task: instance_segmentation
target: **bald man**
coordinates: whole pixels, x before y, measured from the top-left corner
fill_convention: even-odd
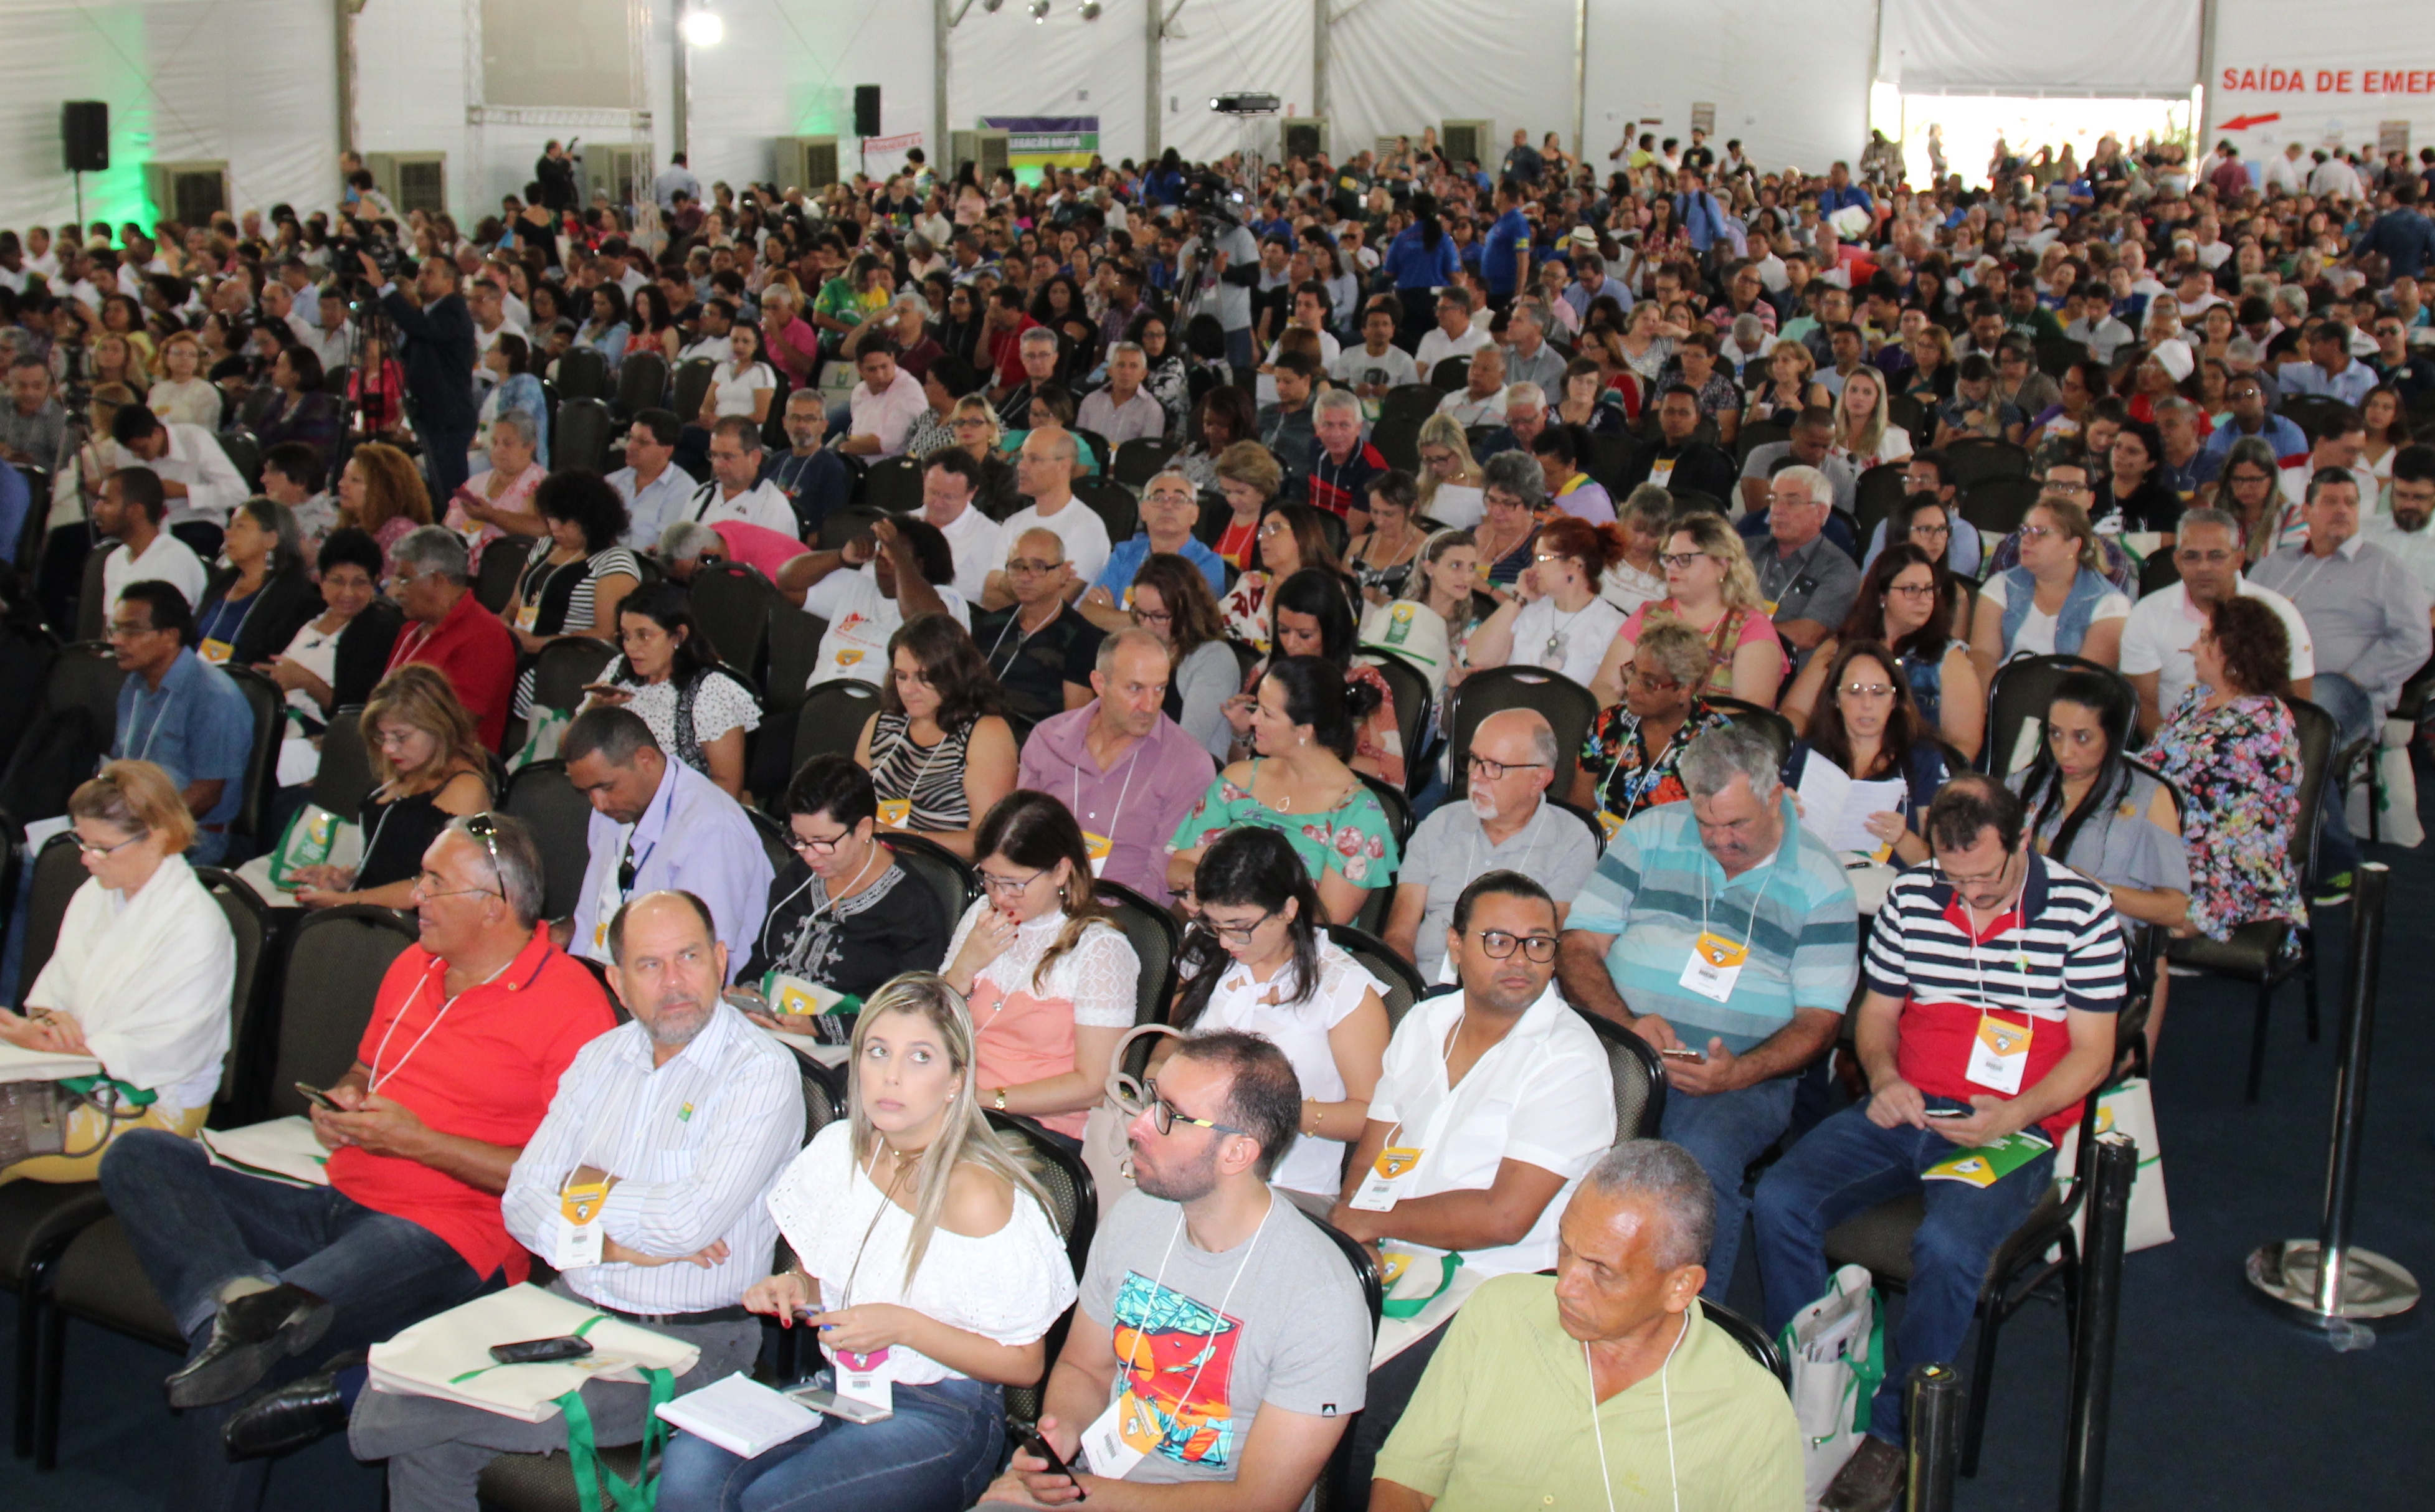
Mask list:
[[[1010,542],[1003,571],[992,577],[1008,585],[1010,601],[1006,607],[974,615],[972,637],[1001,683],[1012,710],[1035,725],[1067,710],[1079,709],[1094,699],[1091,679],[1103,632],[1068,602],[1081,580],[1059,533],[1044,524],[1018,524],[1033,512],[1027,509],[1010,521],[1005,535]],[[1068,498],[1065,512],[1089,515],[1088,509]],[[1034,432],[1026,448],[1044,439],[1043,433]]]
[[[1104,522],[1074,495],[1071,485],[1080,468],[1078,438],[1062,427],[1044,427],[1031,431],[1017,456],[1017,486],[1030,504],[1005,521],[1005,539],[1011,541],[1025,530],[1045,526],[1060,539],[1062,555],[1073,569],[1063,593],[1070,602],[1101,573],[1113,548]],[[1012,584],[1002,584],[993,576],[983,602],[991,608],[1004,608],[1010,600]]]

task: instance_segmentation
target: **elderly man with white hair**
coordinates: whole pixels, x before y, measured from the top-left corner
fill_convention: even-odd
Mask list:
[[[1466,387],[1444,395],[1436,412],[1450,416],[1466,428],[1477,425],[1503,422],[1508,400],[1505,385],[1505,365],[1502,350],[1491,344],[1472,352]]]
[[[1562,755],[1553,730],[1543,715],[1530,709],[1508,709],[1490,714],[1476,728],[1467,756],[1468,801],[1441,804],[1419,827],[1407,850],[1384,931],[1385,941],[1434,982],[1444,974],[1447,928],[1458,898],[1472,880],[1491,870],[1509,869],[1532,877],[1546,887],[1556,903],[1558,926],[1597,861],[1597,842],[1588,825],[1545,801]]]
[[[1850,557],[1825,538],[1824,528],[1833,505],[1833,483],[1817,468],[1796,465],[1780,469],[1770,481],[1768,522],[1769,543],[1753,542],[1752,557],[1762,596],[1775,604],[1774,623],[1805,662],[1809,651],[1839,627],[1856,598],[1860,585],[1859,571]]]
[[[1159,439],[1165,435],[1166,409],[1143,387],[1148,372],[1146,352],[1137,343],[1123,341],[1112,348],[1108,361],[1108,387],[1087,395],[1079,405],[1076,425],[1105,438],[1112,446],[1134,439]]]
[[[1011,387],[995,404],[1001,425],[1008,430],[1019,431],[1029,429],[1032,402],[1041,387],[1055,382],[1061,349],[1057,334],[1043,325],[1025,330],[1018,340],[1018,354],[1026,381]]]
[[[1526,382],[1537,385],[1544,392],[1561,392],[1566,359],[1545,339],[1552,319],[1536,297],[1516,299],[1507,316],[1507,344],[1503,348],[1509,383]]]
[[[1525,381],[1509,384],[1504,392],[1503,426],[1481,439],[1473,455],[1481,461],[1505,451],[1515,451],[1530,455],[1537,438],[1545,432],[1547,422],[1546,390],[1535,382]]]

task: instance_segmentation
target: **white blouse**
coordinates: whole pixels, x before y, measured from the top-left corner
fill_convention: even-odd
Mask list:
[[[820,1280],[822,1306],[831,1309],[877,1303],[904,1306],[948,1326],[1014,1348],[1040,1340],[1077,1296],[1077,1284],[1063,1245],[1038,1202],[1017,1187],[1010,1219],[993,1235],[970,1236],[935,1227],[920,1268],[907,1284],[904,1268],[914,1220],[887,1197],[853,1159],[851,1121],[840,1119],[826,1125],[780,1174],[766,1201],[804,1272]],[[892,1383],[926,1385],[959,1374],[903,1345],[891,1348],[881,1370]]]
[[[1096,922],[1086,929],[1079,942],[1048,970],[1039,988],[1033,987],[1034,971],[1060,936],[1067,919],[1062,908],[1017,927],[1015,941],[975,976],[976,986],[987,981],[1005,994],[1023,992],[1045,999],[1072,1002],[1077,1024],[1125,1029],[1133,1025],[1140,964],[1125,934],[1111,925]],[[991,901],[986,897],[972,903],[959,921],[941,964],[953,962]]]
[[[712,387],[715,412],[719,418],[752,415],[755,392],[775,389],[775,376],[767,365],[756,361],[739,372],[731,359],[722,361],[714,369]]]
[[[1319,942],[1319,986],[1303,1001],[1287,1004],[1278,1001],[1293,991],[1293,971],[1290,963],[1268,983],[1256,982],[1244,963],[1231,961],[1192,1030],[1197,1034],[1236,1029],[1267,1037],[1285,1054],[1296,1073],[1304,1096],[1322,1103],[1342,1102],[1349,1093],[1327,1036],[1361,1004],[1365,992],[1386,990],[1351,954],[1323,937]],[[1270,1177],[1272,1184],[1293,1191],[1331,1196],[1340,1190],[1345,1142],[1306,1135],[1298,1136]]]
[[[327,683],[334,683],[336,657],[339,639],[352,620],[326,633],[318,630],[311,622],[301,627],[283,654]],[[328,716],[308,692],[300,688],[287,691],[285,705],[317,724],[323,722]]]
[[[1624,612],[1603,598],[1594,597],[1580,611],[1561,611],[1552,596],[1543,596],[1521,609],[1514,623],[1509,664],[1534,666],[1556,672],[1587,688],[1594,679],[1606,652],[1627,620]]]
[[[713,670],[703,680],[695,699],[693,714],[695,741],[705,746],[733,730],[755,730],[761,723],[761,710],[749,692],[725,674]],[[623,706],[646,721],[664,752],[678,749],[675,727],[680,693],[674,678],[657,683],[636,684],[618,682],[628,673],[623,656],[613,658],[596,681],[618,684],[630,696]]]
[[[168,1115],[206,1106],[216,1092],[230,1039],[236,947],[226,916],[181,856],[167,856],[149,881],[130,898],[90,878],[72,895],[53,954],[24,1000],[26,1005],[73,1013],[92,1053],[112,1078],[159,1094],[159,1107]]]
[[[1448,528],[1474,529],[1484,520],[1484,488],[1445,483],[1440,486],[1422,512]]]

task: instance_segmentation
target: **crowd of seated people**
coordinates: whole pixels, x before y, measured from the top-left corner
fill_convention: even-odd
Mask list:
[[[467,1410],[358,1391],[362,1349],[548,1261],[561,1292],[698,1345],[682,1391],[751,1365],[761,1316],[889,1367],[895,1417],[820,1429],[750,1461],[682,1434],[665,1457],[663,1505],[1057,1506],[1119,1480],[1148,1507],[1220,1480],[1240,1506],[1297,1506],[1342,1439],[1376,1507],[1667,1480],[1707,1500],[1789,1506],[1801,1459],[1783,1393],[1700,1322],[1752,1258],[1770,1331],[1824,1290],[1823,1232],[1958,1149],[2021,1135],[2048,1149],[1986,1188],[1933,1183],[1895,1359],[1952,1360],[1988,1257],[2035,1202],[2133,998],[2158,1048],[2168,955],[2340,902],[2357,850],[2330,784],[2308,875],[2303,702],[2329,714],[2342,750],[2378,741],[2435,647],[2435,455],[2411,430],[2429,416],[2426,185],[2398,161],[2331,198],[2148,153],[1991,192],[1756,170],[1736,150],[1617,148],[1611,175],[1518,137],[1494,164],[1450,163],[1430,138],[1347,161],[1059,168],[1038,185],[913,170],[808,195],[661,175],[657,246],[621,207],[525,204],[477,225],[394,212],[358,172],[338,213],[0,237],[0,456],[100,537],[98,623],[123,673],[114,734],[65,805],[89,877],[0,1040],[94,1057],[146,1109],[0,1180],[100,1181],[191,1350],[167,1385],[196,1505],[251,1507],[269,1454],[341,1426],[404,1507],[467,1507],[489,1459],[562,1443]],[[355,1066],[311,1116],[332,1179],[314,1199],[205,1161],[194,1144],[233,1029],[231,936],[192,870],[273,849],[243,832],[256,723],[231,666],[262,672],[307,741],[355,708],[371,768],[351,862],[297,868],[273,902],[406,910],[419,936],[383,983]],[[1078,1275],[1003,1114],[1073,1154],[1106,1112],[1130,1160]],[[805,1145],[787,1033],[806,992],[852,1016],[843,1117]],[[751,570],[815,655],[731,664],[691,584]],[[671,361],[607,454],[573,455],[557,387],[654,352]],[[590,821],[575,855],[494,810],[543,724]],[[1130,907],[1171,908],[1181,969],[1145,1078],[1111,1077],[1146,999]],[[1874,1512],[1894,1498],[1904,1415],[1896,1368],[1826,1505]],[[1595,1017],[1646,1040],[1671,1089],[1658,1130],[1621,1129]],[[615,652],[569,710],[538,707],[544,652],[567,640]],[[561,1194],[612,1178],[598,1261],[561,1265]],[[845,679],[877,692],[815,752],[793,745],[808,693]],[[1373,1341],[1353,1276],[1315,1218],[1385,1261],[1396,1301]],[[642,1439],[643,1388],[584,1390],[601,1444]],[[2017,724],[1989,723],[2019,662],[2071,659]],[[1823,1120],[1795,1098],[1839,1038],[1860,1074]],[[1045,1383],[1038,1452],[1005,1439],[1004,1388]],[[1392,1022],[1370,949],[1442,989]],[[1580,1353],[1597,1440],[1540,1379]],[[339,258],[338,241],[385,221],[404,263]],[[1897,794],[1827,835],[1821,792]],[[2019,1018],[2018,1057],[1971,1052],[1987,1012]],[[1696,1403],[1658,1435],[1642,1408],[1679,1376]],[[960,914],[925,880],[942,864],[973,877]],[[548,874],[582,879],[561,918],[542,907]],[[1993,943],[2004,989],[1955,968]]]

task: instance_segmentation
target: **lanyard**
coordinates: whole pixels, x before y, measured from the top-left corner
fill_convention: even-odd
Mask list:
[[[1749,919],[1741,939],[1737,942],[1747,950],[1752,944],[1756,914],[1763,900],[1765,888],[1771,880],[1771,867],[1769,875],[1763,878],[1754,896]],[[1701,932],[1703,936],[1709,933],[1710,896],[1704,871],[1701,878]]]
[[[247,607],[239,618],[236,629],[226,638],[232,649],[232,654],[253,612],[259,608],[269,583],[266,576],[265,584],[246,600]],[[215,629],[223,622],[229,607],[229,601],[224,596],[214,612],[213,626]],[[203,639],[214,638],[207,635]]]
[[[1690,721],[1686,718],[1684,725],[1678,727],[1667,745],[1656,755],[1646,760],[1640,770],[1626,780],[1627,805],[1621,818],[1628,822],[1638,806],[1663,780],[1662,762],[1674,751]],[[1605,782],[1600,784],[1601,792],[1613,783],[1620,768],[1624,754],[1624,743],[1619,740],[1615,756],[1610,766]],[[1631,739],[1640,743],[1645,756],[1647,750],[1636,720]]]
[[[148,754],[164,720],[167,710],[174,700],[174,691],[164,689],[142,746],[136,752],[134,759],[138,761],[148,761]]]
[[[1118,798],[1106,822],[1105,833],[1113,847],[1115,825],[1123,805],[1129,794],[1133,766],[1138,764],[1139,748],[1143,742],[1136,742],[1132,759],[1127,761],[1125,781],[1120,789]],[[1074,769],[1073,784],[1074,799],[1072,811],[1079,815],[1082,808],[1079,792],[1080,765],[1077,763]]]
[[[1682,1327],[1661,1367],[1660,1378],[1674,1512],[1681,1509],[1679,1473],[1676,1462],[1670,1414],[1670,1362],[1689,1332],[1691,1318],[1687,1310],[1683,1315]],[[1589,1411],[1598,1452],[1599,1462],[1609,1512],[1615,1512],[1615,1504],[1596,1392],[1595,1373],[1587,1340],[1582,1343],[1585,1373],[1588,1377]]]
[[[1233,1293],[1246,1270],[1276,1206],[1276,1201],[1273,1197],[1251,1241],[1234,1277],[1215,1312],[1217,1321],[1203,1339],[1203,1347],[1190,1381],[1176,1400],[1180,1402],[1190,1402],[1201,1373],[1214,1350],[1209,1346],[1223,1324]],[[1164,1269],[1171,1257],[1176,1241],[1183,1232],[1184,1218],[1180,1210],[1177,1228],[1165,1253],[1153,1283],[1153,1292],[1163,1289]],[[1129,1368],[1137,1370],[1143,1368],[1130,1345],[1125,1364]]]
[[[430,982],[431,974],[427,971],[386,1030],[370,1064],[367,1090],[375,1095],[384,1083],[390,1080],[406,1065],[463,993],[445,999],[431,1022],[384,1077],[380,1071],[380,1062],[395,1029]],[[475,987],[486,986],[494,981],[515,961],[513,956]],[[444,978],[445,967],[442,963],[441,970]]]
[[[899,1168],[891,1176],[890,1187],[879,1190],[874,1180],[872,1184],[879,1199],[870,1223],[857,1246],[856,1253],[845,1281],[840,1289],[841,1298],[833,1311],[841,1311],[851,1306],[855,1282],[858,1277],[859,1265],[879,1221],[894,1205],[891,1194],[907,1169],[904,1156],[898,1155],[894,1162]],[[872,1156],[872,1166],[876,1163],[876,1149]],[[864,1174],[868,1181],[871,1173],[865,1170]]]

